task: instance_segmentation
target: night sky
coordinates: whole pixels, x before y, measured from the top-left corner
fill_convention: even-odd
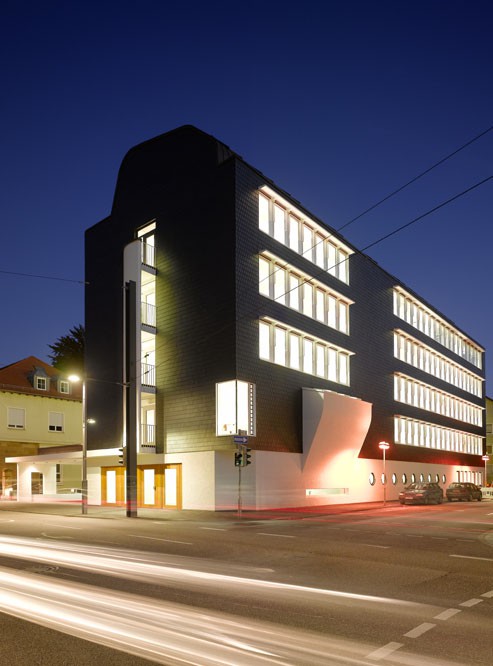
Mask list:
[[[109,214],[119,166],[128,148],[183,124],[193,124],[223,141],[328,224],[337,229],[493,125],[493,10],[491,2],[470,0],[303,2],[125,2],[17,2],[6,0],[0,13],[1,98],[0,207],[3,235],[0,252],[0,284],[4,310],[0,332],[0,367],[32,354],[48,361],[48,345],[83,320],[83,231]],[[371,257],[450,318],[489,351],[493,341],[493,305],[491,295],[493,179],[367,251]],[[493,134],[491,130],[432,172],[344,229],[343,235],[360,249],[492,175]],[[489,395],[493,393],[493,355],[488,354]],[[20,276],[13,273],[52,276],[58,280]]]

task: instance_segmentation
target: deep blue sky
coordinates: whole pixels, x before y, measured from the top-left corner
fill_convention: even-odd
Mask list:
[[[197,2],[169,3],[164,0],[131,2],[7,1],[0,12],[1,103],[0,212],[4,233],[0,249],[0,270],[83,280],[83,231],[109,214],[120,161],[130,146],[188,122],[216,136],[302,202],[310,211],[337,228],[493,124],[493,10],[490,2],[471,0],[303,2]],[[490,269],[493,252],[493,180],[368,251],[383,268],[396,275],[489,350],[493,336]],[[83,287],[76,283],[0,274],[3,314],[0,335],[0,367],[32,354],[48,361],[48,345],[83,320]],[[444,165],[345,230],[346,237],[360,248],[492,174],[493,135],[492,131]],[[488,359],[490,395],[493,391],[493,359]]]

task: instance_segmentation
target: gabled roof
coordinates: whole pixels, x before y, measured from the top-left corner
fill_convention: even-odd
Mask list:
[[[54,397],[64,399],[81,400],[81,384],[71,383],[71,390],[70,394],[60,393],[59,388],[59,379],[68,379],[65,374],[34,356],[29,357],[0,368],[0,391],[5,391],[35,395],[42,397]],[[35,388],[34,379],[35,376],[44,377],[49,379],[49,385],[47,390],[42,390]]]

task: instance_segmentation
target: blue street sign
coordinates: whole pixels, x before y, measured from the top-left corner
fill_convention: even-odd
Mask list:
[[[246,444],[248,441],[248,437],[246,436],[234,436],[234,443],[239,444]]]

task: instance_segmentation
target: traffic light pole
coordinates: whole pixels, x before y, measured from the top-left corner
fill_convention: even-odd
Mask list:
[[[242,466],[238,466],[238,507],[237,509],[238,517],[240,520],[242,516],[242,508],[241,487],[241,472]]]

